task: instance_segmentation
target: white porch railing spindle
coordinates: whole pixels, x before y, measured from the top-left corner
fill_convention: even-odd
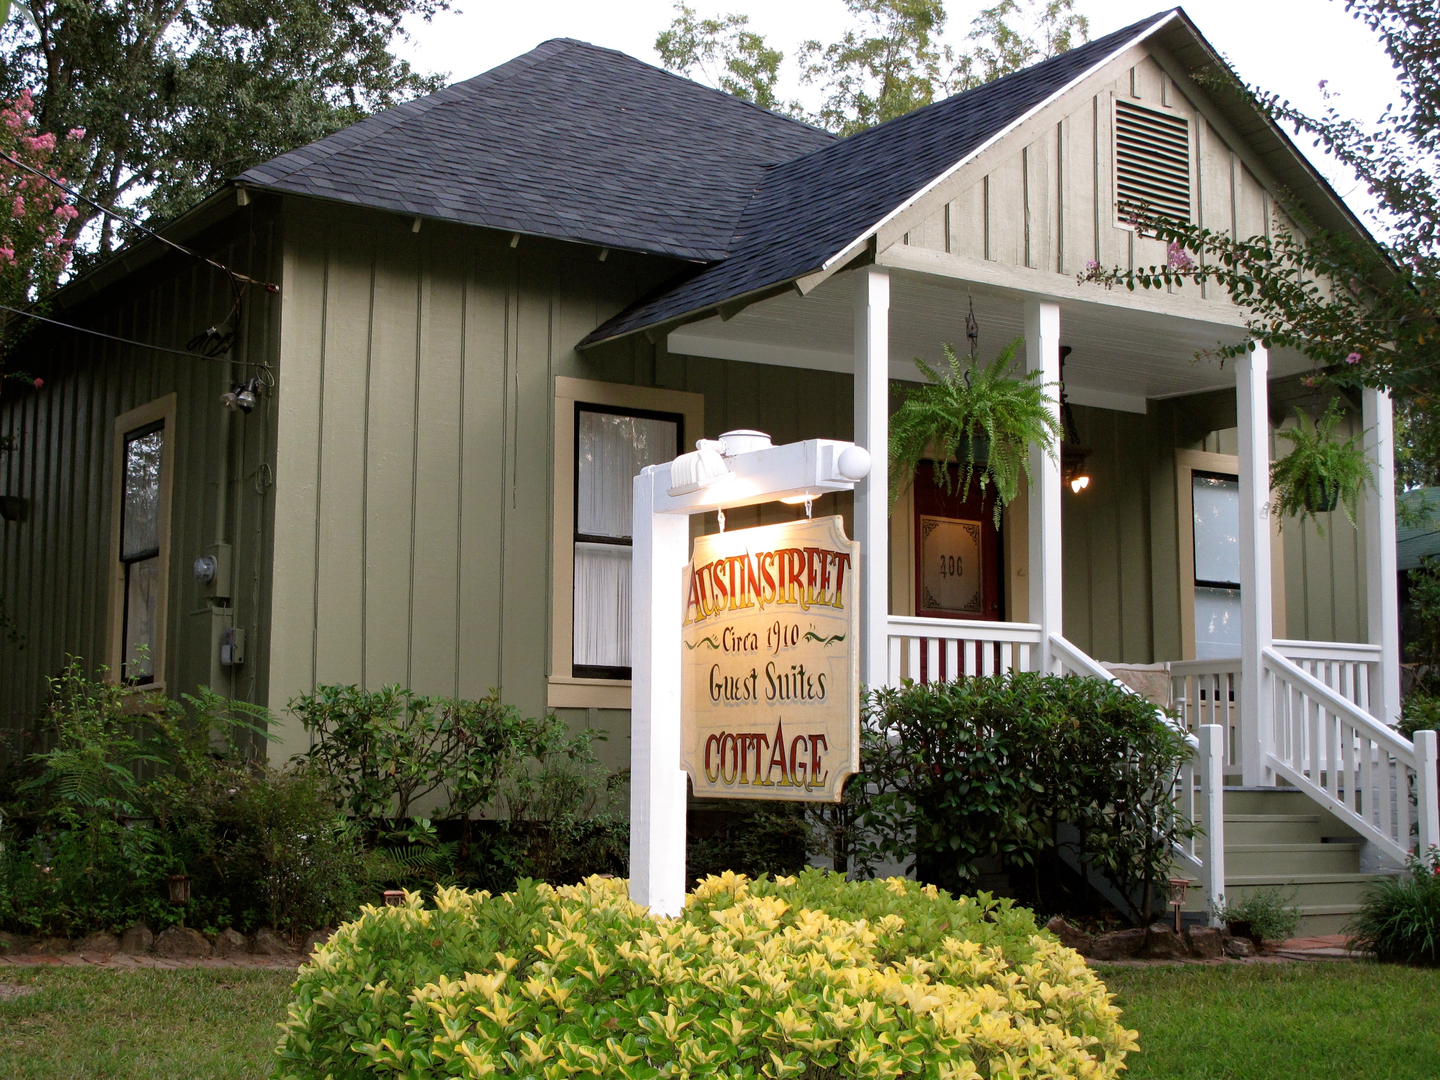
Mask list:
[[[1040,645],[1040,627],[1034,624],[989,622],[894,616],[888,620],[889,685],[897,686],[906,678],[921,683],[1032,669],[1033,658]]]

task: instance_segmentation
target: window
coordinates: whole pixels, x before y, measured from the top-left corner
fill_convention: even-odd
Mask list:
[[[124,435],[124,446],[119,560],[122,568],[122,669],[125,680],[137,683],[154,682],[154,651],[159,611],[159,514],[165,428],[163,421]]]
[[[562,376],[554,377],[550,647],[547,705],[552,708],[628,709],[630,705],[629,665],[632,478],[644,465],[670,459],[706,432],[703,394]]]
[[[683,415],[625,409],[576,402],[575,411],[574,522],[572,671],[576,677],[623,679],[630,678],[630,633],[632,480],[645,466],[673,460],[683,440]]]
[[[115,470],[112,539],[113,572],[111,598],[109,664],[114,676],[130,684],[151,685],[162,682],[164,670],[171,458],[174,445],[174,394],[119,416],[115,430]]]
[[[1120,99],[1115,100],[1115,154],[1117,219],[1125,225],[1136,210],[1180,222],[1189,222],[1191,217],[1191,193],[1189,124],[1185,118]]]
[[[1229,658],[1240,656],[1240,564],[1239,543],[1240,501],[1238,478],[1195,472],[1192,477],[1194,580],[1195,654],[1198,659]]]

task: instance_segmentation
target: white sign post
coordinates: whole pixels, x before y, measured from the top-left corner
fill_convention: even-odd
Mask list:
[[[731,433],[667,464],[646,467],[633,482],[631,790],[630,896],[658,915],[677,916],[684,907],[687,781],[682,765],[682,643],[690,515],[780,500],[801,501],[831,492],[847,491],[870,472],[869,452],[848,442],[813,440],[774,447],[756,433]]]

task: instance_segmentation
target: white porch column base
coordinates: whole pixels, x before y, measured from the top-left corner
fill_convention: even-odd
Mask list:
[[[1363,504],[1367,575],[1368,642],[1381,647],[1379,687],[1371,687],[1371,710],[1382,722],[1393,725],[1400,719],[1400,657],[1393,445],[1393,415],[1391,398],[1385,391],[1367,388],[1362,391],[1362,422],[1366,431],[1364,443],[1377,488],[1365,491]]]
[[[1038,669],[1049,674],[1054,668],[1050,644],[1052,635],[1062,635],[1061,470],[1060,447],[1057,443],[1053,457],[1034,445],[1029,450],[1028,570],[1029,620],[1041,627]],[[1053,399],[1052,411],[1059,422],[1060,318],[1058,303],[1028,299],[1025,310],[1026,370],[1040,372],[1046,394]]]
[[[1271,746],[1272,704],[1263,671],[1262,651],[1273,644],[1269,465],[1270,461],[1268,402],[1268,352],[1257,343],[1251,352],[1236,361],[1239,451],[1241,618],[1241,760],[1244,785],[1258,786],[1274,782],[1269,770],[1263,765],[1265,749]]]
[[[654,514],[657,469],[650,465],[633,481],[632,658],[630,857],[630,898],[658,915],[677,916],[683,911],[686,890],[685,872],[687,777],[681,766],[681,655],[678,619],[684,605],[683,570],[688,560],[688,517],[683,514]],[[658,476],[668,485],[668,465]]]
[[[854,496],[854,530],[864,568],[859,581],[860,615],[860,677],[863,687],[876,688],[886,685],[888,675],[889,556],[888,451],[889,382],[888,317],[890,286],[888,270],[869,266],[855,273],[854,314],[854,442],[869,451],[873,463],[868,477],[856,484]]]

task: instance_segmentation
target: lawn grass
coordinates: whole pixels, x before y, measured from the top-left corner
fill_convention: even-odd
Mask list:
[[[1440,1075],[1440,1037],[1436,1037],[1440,1007],[1440,972],[1374,963],[1309,963],[1166,967],[1102,967],[1100,974],[1124,1011],[1123,1023],[1140,1032],[1141,1053],[1127,1058],[1129,1080],[1383,1080],[1433,1080]]]
[[[1128,1080],[1433,1080],[1440,1075],[1440,1039],[1435,1035],[1440,972],[1361,963],[1298,963],[1279,965],[1103,967],[1100,973],[1124,1010],[1124,1023],[1140,1032],[1141,1053],[1129,1057]],[[0,998],[0,1077],[52,1080],[103,1078],[110,1080],[246,1080],[268,1076],[293,972],[254,970],[109,970],[58,968],[8,969],[0,973],[0,983],[35,988],[33,995]]]
[[[0,992],[0,1077],[51,1080],[103,1078],[107,1080],[249,1080],[268,1076],[294,972],[252,969],[112,970],[72,968],[10,968],[0,971],[0,983],[34,988],[34,993],[16,997]]]

